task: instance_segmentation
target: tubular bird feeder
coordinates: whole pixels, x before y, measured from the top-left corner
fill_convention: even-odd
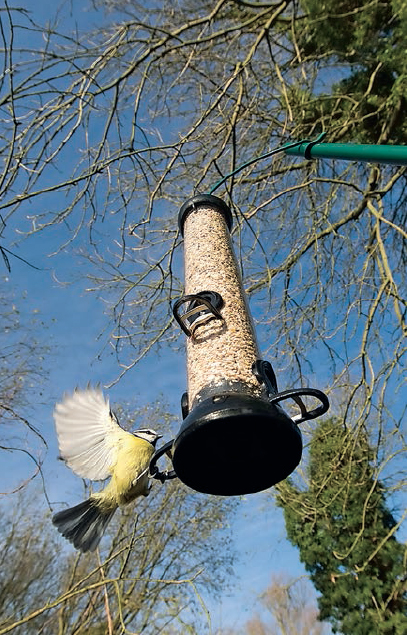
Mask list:
[[[323,415],[330,406],[325,393],[313,388],[293,389],[279,392],[274,372],[270,363],[260,358],[254,328],[231,241],[232,216],[229,207],[212,193],[228,178],[252,163],[280,152],[309,159],[326,158],[400,165],[407,165],[407,147],[401,146],[319,143],[327,133],[321,133],[316,139],[292,142],[245,163],[223,178],[212,188],[211,193],[194,196],[182,206],[179,215],[179,226],[184,239],[185,277],[185,295],[173,305],[174,316],[187,337],[188,392],[183,395],[181,402],[183,421],[178,436],[157,451],[150,465],[150,474],[161,481],[178,476],[185,484],[200,492],[223,495],[247,494],[267,489],[287,477],[301,461],[302,441],[298,423]],[[160,473],[155,462],[166,452],[171,456],[174,470]],[[291,419],[281,406],[281,401],[294,399],[301,413]],[[309,412],[300,397],[313,396],[321,403]]]
[[[273,369],[268,362],[261,360],[249,308],[231,241],[232,216],[229,207],[220,199],[207,193],[193,197],[182,206],[179,215],[179,225],[184,239],[185,295],[174,304],[173,310],[176,320],[187,337],[187,360],[188,392],[183,395],[181,405],[184,419],[177,437],[158,452],[151,466],[152,475],[162,480],[177,476],[188,486],[202,493],[224,495],[237,495],[257,492],[268,488],[287,477],[300,462],[302,451],[302,441],[298,423],[325,413],[329,406],[328,398],[321,391],[314,389],[294,389],[279,393]],[[165,475],[158,472],[155,463],[158,457],[170,449],[174,471]],[[280,402],[290,397],[300,406],[300,415],[293,420],[281,407]],[[301,399],[302,395],[312,395],[320,401],[320,406],[308,412]]]

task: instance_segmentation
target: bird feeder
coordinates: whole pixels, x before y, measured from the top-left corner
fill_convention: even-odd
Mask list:
[[[229,207],[220,199],[210,194],[194,196],[182,206],[179,215],[179,226],[184,239],[185,265],[185,294],[173,307],[174,315],[187,339],[188,392],[183,395],[181,403],[184,419],[177,437],[157,451],[150,465],[150,474],[161,481],[178,476],[186,485],[200,492],[223,495],[246,494],[267,489],[287,477],[300,462],[302,451],[302,442],[298,424],[324,414],[329,408],[328,398],[321,390],[310,388],[294,389],[278,392],[276,378],[270,363],[260,358],[252,321],[231,241],[232,216]],[[407,147],[395,146],[320,143],[327,133],[322,133],[313,141],[293,142],[268,152],[261,159],[282,151],[289,155],[302,156],[308,159],[331,158],[401,165],[407,165]],[[155,463],[166,451],[172,458],[174,470],[160,473]],[[291,418],[280,405],[286,399],[294,399],[301,413]],[[309,412],[301,399],[306,395],[315,397],[321,404]],[[230,176],[250,164],[250,161],[236,169],[217,183],[212,192]]]
[[[220,198],[207,194],[194,196],[182,206],[179,215],[179,226],[184,239],[185,283],[185,295],[174,304],[173,311],[178,324],[187,337],[187,363],[188,391],[183,395],[181,405],[184,419],[177,437],[157,454],[151,469],[153,477],[164,479],[163,474],[157,472],[155,461],[170,445],[174,470],[169,477],[177,476],[188,486],[200,492],[221,495],[238,495],[256,492],[269,488],[288,476],[300,462],[302,451],[302,441],[298,423],[318,416],[329,408],[328,399],[321,391],[309,388],[278,392],[276,379],[271,365],[260,357],[256,336],[238,265],[231,242],[232,215],[230,209]],[[300,414],[295,422],[281,407],[280,402],[289,398],[294,399],[300,407]],[[308,413],[300,397],[306,394],[315,396],[322,404]]]

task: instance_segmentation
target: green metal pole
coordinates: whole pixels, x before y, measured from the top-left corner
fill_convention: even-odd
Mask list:
[[[282,148],[287,155],[301,156],[310,159],[324,158],[333,159],[339,159],[353,161],[362,161],[374,163],[379,163],[401,165],[407,165],[407,146],[401,146],[358,144],[326,143],[320,143],[309,141],[304,141],[297,146],[286,149]]]

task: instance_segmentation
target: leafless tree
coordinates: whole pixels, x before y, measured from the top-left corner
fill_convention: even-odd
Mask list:
[[[271,584],[259,597],[259,602],[254,604],[252,616],[243,627],[230,627],[216,631],[216,635],[327,635],[331,632],[327,624],[318,621],[318,611],[310,583],[304,578],[291,578],[284,574],[277,574],[272,576]]]
[[[310,592],[305,579],[289,579],[285,576],[274,576],[270,585],[261,597],[261,603],[272,618],[272,622],[266,622],[260,617],[254,618],[247,623],[247,635],[253,635],[297,635],[323,635],[329,632],[329,626],[318,621],[318,610]]]
[[[131,370],[145,354],[178,342],[178,332],[173,325],[169,303],[183,291],[176,213],[186,197],[200,190],[220,193],[234,208],[234,239],[263,348],[285,386],[315,383],[330,392],[333,404],[350,427],[367,428],[375,447],[378,476],[384,475],[389,491],[398,492],[406,485],[403,472],[405,403],[401,397],[405,358],[406,184],[405,167],[339,162],[312,162],[279,156],[252,163],[215,189],[218,179],[291,139],[314,138],[323,129],[330,140],[405,144],[405,69],[396,53],[405,37],[403,3],[341,1],[339,9],[321,8],[311,0],[196,2],[192,0],[146,4],[121,0],[93,1],[81,15],[64,10],[42,23],[26,8],[12,8],[7,1],[1,13],[3,60],[0,101],[2,174],[0,180],[0,212],[6,224],[4,241],[13,229],[34,239],[58,225],[61,249],[81,249],[88,259],[89,288],[101,295],[112,312],[111,341],[116,348],[120,374]]]
[[[42,391],[46,375],[44,368],[44,358],[49,350],[38,334],[44,327],[40,316],[36,314],[27,315],[25,309],[25,299],[16,297],[7,287],[7,281],[4,281],[4,290],[0,295],[1,308],[0,313],[0,451],[2,461],[12,456],[23,468],[13,482],[2,488],[1,494],[23,487],[30,479],[39,474],[48,444],[40,431],[28,420],[32,411],[30,402],[33,398],[38,404],[38,398]]]

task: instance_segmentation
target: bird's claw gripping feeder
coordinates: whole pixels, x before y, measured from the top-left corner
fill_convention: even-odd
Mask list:
[[[208,194],[194,196],[183,205],[179,214],[179,226],[184,239],[185,293],[173,306],[174,317],[187,337],[187,360],[188,392],[183,395],[181,403],[183,422],[176,438],[158,451],[151,464],[151,475],[161,480],[178,476],[183,483],[200,492],[219,495],[239,495],[257,492],[269,488],[287,477],[299,464],[302,453],[302,439],[298,424],[328,411],[329,403],[325,394],[318,389],[304,388],[278,392],[275,375],[269,362],[260,359],[255,333],[238,266],[231,243],[232,214],[228,206],[219,198]],[[163,473],[157,470],[156,461],[165,451],[171,455],[174,471]],[[287,399],[293,399],[299,406],[300,414],[291,419],[280,404]],[[314,410],[308,411],[301,398],[309,394],[321,402]]]

